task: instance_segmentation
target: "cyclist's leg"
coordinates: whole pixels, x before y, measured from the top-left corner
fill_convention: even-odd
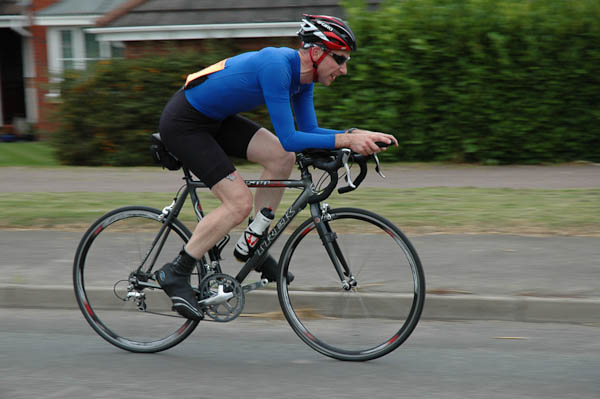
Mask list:
[[[166,147],[209,187],[221,201],[222,205],[209,214],[198,223],[191,238],[179,255],[170,263],[165,264],[156,274],[157,280],[163,289],[171,299],[175,310],[186,317],[193,319],[202,319],[202,313],[198,306],[196,296],[188,281],[198,260],[212,247],[228,233],[230,229],[247,218],[252,208],[252,195],[225,152],[216,139],[223,122],[210,119],[193,108],[186,100],[184,94],[181,90],[171,99],[163,112],[160,123],[160,132]]]
[[[286,152],[281,145],[277,137],[264,128],[252,121],[236,114],[226,119],[221,127],[218,136],[219,142],[228,154],[238,156],[260,164],[265,168],[260,179],[288,179],[295,162],[295,154]],[[274,211],[278,207],[283,194],[284,188],[257,188],[255,196],[255,207],[254,214],[264,207],[271,207]],[[276,281],[278,268],[278,263],[272,256],[268,255],[263,263],[255,269],[262,273],[262,277],[272,281]],[[287,281],[292,282],[294,277],[290,274]]]
[[[295,154],[285,151],[282,146],[277,137],[265,128],[260,128],[250,141],[247,151],[247,159],[260,164],[265,168],[260,179],[288,179],[295,164]],[[265,207],[270,207],[276,210],[283,196],[284,188],[257,188],[255,195],[255,212]]]
[[[295,164],[295,154],[284,150],[278,138],[266,129],[262,128],[255,133],[248,146],[247,155],[248,160],[261,164],[264,168],[261,179],[288,179]],[[255,212],[265,207],[270,207],[275,211],[281,201],[285,188],[257,188],[255,195]],[[261,272],[261,278],[265,278],[270,281],[276,281],[278,273],[278,263],[270,254],[265,260],[263,264],[256,269]],[[293,273],[288,273],[288,282],[292,282],[295,279]]]
[[[252,195],[239,173],[237,171],[221,180],[211,188],[212,193],[221,201],[221,205],[206,215],[197,225],[190,240],[185,249],[194,257],[199,258],[203,255],[226,235],[234,227],[245,221],[249,215],[252,208]]]
[[[225,177],[212,187],[212,192],[221,200],[222,204],[199,221],[189,241],[176,259],[171,263],[167,263],[156,274],[158,282],[173,302],[173,307],[177,312],[190,319],[198,320],[203,317],[194,292],[188,281],[195,267],[197,258],[199,259],[234,227],[239,224],[247,218],[252,208],[252,195],[239,174],[235,172],[229,177]]]
[[[240,115],[233,115],[224,120],[216,139],[227,154],[247,159],[252,162],[258,163],[265,168],[260,179],[288,179],[295,163],[295,154],[284,150],[276,136],[258,124]],[[254,214],[264,207],[271,207],[275,211],[281,200],[285,188],[256,188]]]
[[[195,258],[200,258],[232,228],[246,219],[251,210],[252,195],[227,155],[236,155],[232,149],[227,147],[231,142],[242,141],[241,148],[245,149],[249,140],[244,137],[252,135],[261,127],[246,119],[239,117],[235,119],[227,118],[223,121],[214,120],[204,115],[191,106],[187,100],[183,91],[179,91],[174,95],[165,108],[160,121],[160,132],[166,147],[185,165],[208,186],[223,204],[201,220],[186,247],[187,252]],[[241,130],[239,139],[235,134],[235,128]],[[234,121],[238,118],[244,119],[243,123]]]

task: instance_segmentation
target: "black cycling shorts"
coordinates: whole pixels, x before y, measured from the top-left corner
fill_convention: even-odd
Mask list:
[[[183,90],[179,90],[170,100],[165,107],[161,116],[159,127],[161,138],[168,150],[172,153],[188,168],[209,187],[213,187],[218,182],[236,170],[229,156],[247,159],[247,150],[251,139],[261,126],[250,120],[239,115],[232,115],[221,121],[211,119],[194,108],[187,100]]]

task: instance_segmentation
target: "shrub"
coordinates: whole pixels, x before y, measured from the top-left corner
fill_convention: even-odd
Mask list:
[[[600,3],[596,0],[559,0],[547,1],[525,0],[404,0],[384,2],[375,12],[367,12],[363,1],[345,1],[350,23],[358,39],[358,50],[349,64],[349,76],[336,82],[335,91],[317,87],[315,97],[318,109],[326,107],[328,112],[319,114],[321,124],[337,126],[359,125],[367,128],[394,133],[402,144],[394,155],[401,160],[447,160],[496,163],[525,163],[567,161],[582,159],[600,161]]]
[[[339,79],[331,88],[315,87],[315,102],[320,125],[332,128],[360,127],[394,133],[401,143],[400,147],[386,152],[386,157],[414,161],[443,160],[490,163],[531,163],[581,160],[600,161],[600,3],[596,0],[421,0],[385,1],[374,11],[367,10],[364,0],[345,0],[349,23],[357,35],[359,49],[348,64],[349,76]],[[151,163],[148,153],[149,134],[156,130],[161,111],[171,95],[181,86],[186,74],[239,52],[221,44],[200,53],[101,62],[88,74],[69,72],[61,84],[62,102],[59,113],[61,128],[53,137],[62,163],[94,165],[135,165]],[[268,113],[263,108],[250,115],[269,128]]]
[[[53,142],[57,149],[57,155],[62,163],[81,165],[117,165],[124,166],[153,164],[149,155],[150,135],[158,130],[158,124],[162,110],[170,98],[182,85],[188,73],[198,70],[227,56],[225,51],[212,50],[201,53],[176,53],[163,57],[150,56],[136,59],[106,60],[98,62],[91,71],[67,71],[61,83],[61,102],[57,116],[60,127],[53,135]]]

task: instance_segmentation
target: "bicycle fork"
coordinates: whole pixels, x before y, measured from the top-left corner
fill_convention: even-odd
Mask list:
[[[349,291],[358,285],[356,278],[354,277],[337,241],[337,234],[331,228],[329,224],[331,217],[328,204],[324,203],[312,203],[310,206],[310,211],[319,235],[324,246],[340,279],[343,290]]]

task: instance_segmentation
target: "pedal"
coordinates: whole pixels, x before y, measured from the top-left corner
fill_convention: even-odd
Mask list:
[[[258,289],[263,288],[268,285],[268,281],[269,280],[265,279],[260,280],[260,281],[246,285],[242,287],[244,293],[245,293]]]

